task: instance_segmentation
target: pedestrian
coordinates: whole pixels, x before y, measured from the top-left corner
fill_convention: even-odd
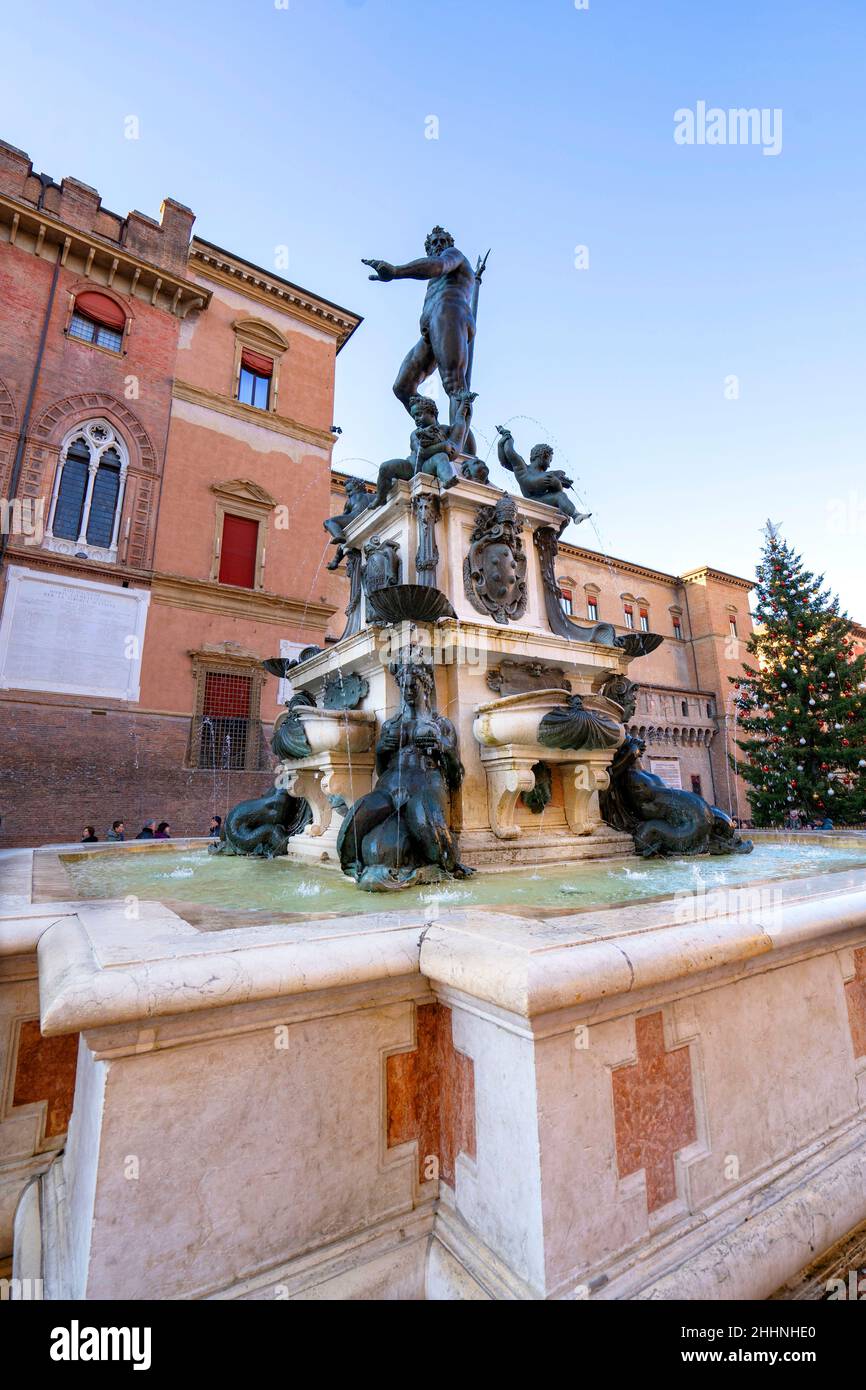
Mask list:
[[[163,820],[158,825],[154,834],[154,839],[170,839],[170,826],[168,822]]]
[[[95,834],[95,828],[91,825],[86,825],[84,828],[84,835],[82,836],[81,843],[93,843],[98,842],[98,838]]]
[[[211,821],[208,833],[208,838],[216,840],[220,839],[222,820],[221,816],[216,814],[211,817]]]
[[[116,842],[125,840],[125,829],[123,820],[114,820],[107,836],[106,840]]]
[[[136,837],[136,839],[151,839],[155,838],[155,834],[157,823],[155,820],[150,820],[144,824],[143,828]]]

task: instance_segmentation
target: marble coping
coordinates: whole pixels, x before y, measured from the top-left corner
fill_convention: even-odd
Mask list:
[[[136,921],[126,920],[121,903],[81,903],[42,929],[37,942],[42,1029],[46,1035],[139,1022],[339,990],[356,990],[414,977],[411,992],[426,978],[428,988],[495,1017],[506,1026],[534,1033],[564,1029],[572,1019],[608,1017],[815,954],[862,942],[866,929],[866,869],[766,884],[767,893],[756,901],[723,893],[720,905],[693,921],[682,921],[683,904],[670,899],[560,915],[506,913],[496,910],[417,907],[301,922],[254,925],[214,933],[199,930],[161,904],[149,903]]]

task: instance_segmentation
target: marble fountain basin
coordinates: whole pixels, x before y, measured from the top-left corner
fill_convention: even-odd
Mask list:
[[[724,859],[586,861],[517,872],[490,872],[381,899],[317,864],[210,857],[202,845],[52,846],[33,852],[33,903],[4,924],[15,968],[1,988],[7,1017],[39,1015],[42,1037],[79,1034],[75,1095],[67,1140],[57,1159],[35,1154],[36,1181],[23,1185],[15,1226],[15,1267],[21,1278],[43,1278],[47,1299],[744,1299],[766,1299],[866,1218],[866,838],[834,835],[758,837],[754,855]],[[143,1155],[134,1202],[117,1187],[128,1154]]]
[[[508,696],[477,706],[473,728],[475,738],[484,747],[498,747],[512,745],[531,745],[537,743],[539,722],[553,707],[566,707],[573,693],[559,688],[547,688]],[[622,709],[604,696],[580,693],[583,704],[587,710],[597,710],[618,719],[622,717]]]
[[[510,870],[479,870],[470,879],[408,889],[389,899],[389,906],[400,911],[432,903],[445,907],[569,913],[726,891],[747,892],[756,886],[828,875],[826,892],[847,873],[866,869],[866,839],[853,837],[811,843],[782,837],[757,839],[753,855],[726,859],[706,857],[648,860],[635,858],[584,861]],[[262,915],[298,917],[381,914],[383,906],[380,896],[364,893],[332,866],[280,858],[271,861],[208,855],[206,847],[132,844],[112,849],[54,851],[70,885],[69,897],[118,900],[132,894],[147,900],[193,905],[213,914],[215,924],[262,920]]]
[[[374,711],[328,709],[311,707],[307,708],[302,707],[293,712],[302,724],[313,755],[329,752],[362,753],[369,751],[373,742],[377,726],[377,717]],[[278,723],[286,716],[279,716]]]

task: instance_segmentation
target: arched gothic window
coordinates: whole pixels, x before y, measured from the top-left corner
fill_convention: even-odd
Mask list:
[[[77,427],[66,439],[61,450],[48,524],[43,542],[48,549],[111,563],[116,560],[120,522],[129,456],[124,442],[106,420],[96,420]]]

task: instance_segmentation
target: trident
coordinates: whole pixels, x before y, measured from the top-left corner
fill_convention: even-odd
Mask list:
[[[489,248],[483,259],[479,256],[475,269],[475,281],[472,302],[472,309],[473,319],[477,325],[477,315],[481,282],[490,252]],[[475,341],[474,336],[469,348],[469,352],[466,376],[466,388],[470,388],[474,354]]]

